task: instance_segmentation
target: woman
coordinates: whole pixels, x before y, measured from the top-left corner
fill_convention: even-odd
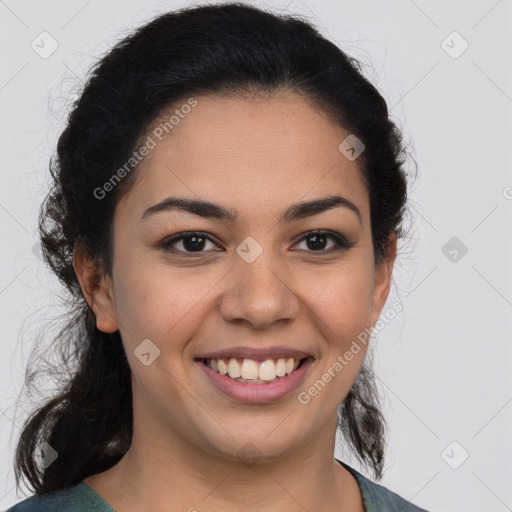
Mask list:
[[[56,159],[51,165],[54,186],[41,209],[40,232],[46,261],[80,305],[61,338],[76,361],[76,368],[61,392],[35,412],[24,427],[16,453],[16,478],[26,477],[37,494],[9,510],[188,511],[360,511],[422,510],[333,457],[337,427],[360,461],[380,479],[384,461],[384,422],[368,359],[368,335],[386,304],[406,200],[406,179],[400,132],[389,119],[385,100],[360,72],[357,63],[302,20],[274,15],[239,3],[192,8],[161,15],[118,44],[97,64],[59,139]]]

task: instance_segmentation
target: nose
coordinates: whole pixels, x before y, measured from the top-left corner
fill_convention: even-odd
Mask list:
[[[230,284],[221,297],[220,312],[224,320],[232,323],[245,324],[254,329],[265,330],[272,328],[278,323],[289,322],[296,318],[300,309],[299,299],[293,290],[293,285],[282,267],[272,263],[271,258],[262,255],[250,264],[240,258],[235,264],[235,268],[229,274],[228,279]]]

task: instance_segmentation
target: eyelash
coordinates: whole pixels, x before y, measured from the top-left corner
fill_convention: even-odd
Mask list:
[[[312,250],[308,250],[305,252],[313,253],[317,253],[320,255],[326,255],[341,251],[345,251],[353,247],[355,243],[349,241],[342,235],[333,232],[322,230],[315,230],[306,233],[298,242],[299,244],[311,236],[325,236],[334,240],[336,247],[326,250],[320,250],[316,251]],[[182,240],[196,236],[207,240],[213,243],[215,243],[212,239],[202,232],[182,232],[167,239],[159,245],[165,252],[177,253],[186,257],[195,257],[208,251],[185,251],[177,250],[171,246]]]

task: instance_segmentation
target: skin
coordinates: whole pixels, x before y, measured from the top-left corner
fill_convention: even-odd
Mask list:
[[[366,346],[305,406],[296,397],[321,378],[364,329],[375,325],[388,295],[396,250],[396,235],[391,233],[387,259],[374,265],[368,196],[357,161],[349,161],[337,148],[348,134],[299,95],[287,91],[271,98],[197,96],[198,104],[143,161],[133,187],[119,202],[115,209],[113,273],[96,280],[97,270],[83,249],[75,250],[75,269],[86,299],[95,312],[98,330],[108,332],[120,331],[132,373],[134,408],[134,434],[131,450],[111,469],[83,480],[118,511],[152,510],[245,511],[365,511],[357,481],[333,459],[337,408],[353,384],[365,359]],[[283,345],[307,351],[316,358],[301,388],[276,402],[259,405],[237,402],[209,384],[193,359],[203,352],[247,343],[259,346]],[[239,211],[234,224],[178,211],[161,212],[140,223],[141,212],[171,195],[211,201]],[[341,206],[286,224],[279,223],[280,214],[291,204],[338,194],[352,201],[361,211],[362,223],[350,209]],[[184,242],[176,242],[174,254],[157,245],[175,233],[198,230],[211,236],[199,253],[187,258]],[[303,236],[318,228],[340,233],[355,244],[352,248],[326,254],[336,243],[329,237],[318,251]],[[236,253],[236,247],[249,235],[263,247],[263,253],[250,265]],[[144,339],[150,339],[160,350],[160,356],[146,367],[133,353]],[[260,458],[250,467],[237,452],[251,442]]]

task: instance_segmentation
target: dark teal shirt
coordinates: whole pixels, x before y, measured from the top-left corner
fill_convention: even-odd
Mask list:
[[[113,508],[90,487],[83,482],[79,483],[44,496],[34,496],[26,499],[10,508],[5,512],[115,512]],[[354,476],[360,487],[364,502],[366,512],[428,512],[424,509],[420,508],[384,487],[373,482],[354,469],[342,462],[338,461],[342,466]]]

